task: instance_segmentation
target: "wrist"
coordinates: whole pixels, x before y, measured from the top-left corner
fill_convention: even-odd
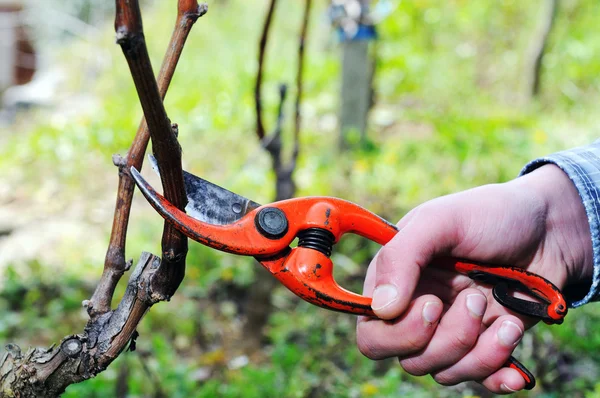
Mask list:
[[[544,249],[555,247],[556,266],[566,267],[566,274],[563,281],[559,281],[559,285],[566,285],[591,282],[593,271],[593,253],[590,229],[584,205],[575,186],[566,173],[554,164],[547,164],[518,179],[523,188],[529,192],[535,200],[542,200],[546,209],[546,237],[544,241]]]

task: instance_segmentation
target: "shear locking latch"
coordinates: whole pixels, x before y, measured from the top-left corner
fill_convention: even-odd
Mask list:
[[[549,316],[549,303],[545,303],[535,302],[518,298],[510,295],[509,292],[509,283],[505,281],[501,281],[495,285],[492,291],[495,299],[504,306],[519,314],[531,317],[538,318],[548,324],[563,324],[563,319],[554,319]],[[525,293],[534,295],[530,290]]]
[[[493,285],[492,291],[495,300],[507,308],[519,314],[539,319],[548,324],[561,324],[567,312],[566,304],[557,287],[550,282],[544,279],[546,291],[544,292],[537,288],[531,288],[527,286],[519,280],[492,274],[481,270],[468,272],[468,276],[474,280]],[[523,293],[538,300],[534,301],[523,299],[510,294],[511,291]]]

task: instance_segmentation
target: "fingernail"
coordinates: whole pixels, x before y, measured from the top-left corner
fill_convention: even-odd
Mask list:
[[[512,393],[512,392],[516,392],[519,390],[515,390],[507,386],[506,384],[502,383],[500,386],[500,388],[502,391]]]
[[[388,284],[384,284],[377,287],[373,292],[372,307],[375,310],[380,310],[388,306],[394,302],[398,299],[398,293],[396,287],[392,285]]]
[[[485,311],[487,305],[487,301],[486,297],[481,294],[469,294],[466,299],[466,305],[468,309],[471,313],[477,317],[482,317]]]
[[[504,321],[501,326],[497,333],[499,339],[502,344],[509,347],[512,347],[517,344],[520,340],[523,334],[523,332],[519,326],[513,322],[509,321]]]
[[[433,301],[425,303],[422,312],[422,316],[426,323],[432,323],[436,322],[439,318],[441,314],[442,310],[442,306],[440,303]]]

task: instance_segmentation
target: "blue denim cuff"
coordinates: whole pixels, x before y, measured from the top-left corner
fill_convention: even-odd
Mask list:
[[[569,300],[569,307],[577,307],[592,301],[599,301],[600,279],[600,141],[596,141],[593,145],[575,148],[557,153],[534,160],[526,165],[520,172],[520,176],[528,173],[546,164],[554,164],[563,170],[574,184],[584,205],[590,228],[593,251],[593,262],[594,268],[592,282],[584,296],[574,301]]]

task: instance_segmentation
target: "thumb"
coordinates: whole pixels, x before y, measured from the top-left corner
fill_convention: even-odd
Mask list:
[[[365,286],[373,286],[372,300],[372,307],[377,317],[387,320],[396,318],[404,312],[413,298],[413,294],[418,283],[422,270],[435,256],[449,253],[459,242],[459,231],[461,230],[456,212],[439,200],[435,200],[416,209],[404,218],[410,217],[409,222],[399,221],[401,228],[395,237],[382,248],[374,260],[374,266],[375,272],[370,272],[370,281],[365,281]]]

